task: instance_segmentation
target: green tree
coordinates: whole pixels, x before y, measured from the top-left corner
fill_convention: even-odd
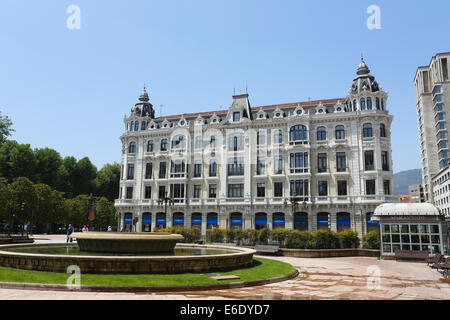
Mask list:
[[[11,165],[11,151],[19,145],[16,141],[7,141],[1,145],[0,148],[0,176],[1,176],[5,178],[10,182],[14,179],[14,177]]]
[[[15,130],[11,128],[12,126],[12,121],[7,117],[9,116],[2,116],[0,110],[0,146],[4,144],[7,140],[7,136],[8,138]]]
[[[97,173],[96,182],[96,189],[97,187],[96,195],[106,197],[109,201],[113,201],[119,197],[120,178],[121,166],[117,163],[107,164]]]
[[[89,194],[95,192],[95,186],[94,181],[97,175],[97,169],[91,162],[87,156],[78,161],[74,183],[74,192],[76,195],[85,194]]]
[[[35,208],[34,209],[34,217],[33,222],[37,224],[46,224],[51,223],[54,216],[55,209],[54,204],[54,190],[51,189],[51,187],[45,184],[35,184],[34,187],[37,199]]]
[[[23,224],[27,222],[25,221],[31,220],[32,209],[35,209],[37,204],[37,198],[36,191],[33,184],[29,179],[24,177],[21,177],[14,180],[8,187],[9,192],[10,196],[10,203],[11,207],[15,209],[16,215],[15,219],[16,223]]]
[[[34,180],[34,176],[36,165],[36,159],[34,153],[29,144],[18,144],[10,150],[10,171],[12,175],[12,178],[25,177],[31,180]]]
[[[9,213],[10,203],[10,193],[8,187],[8,182],[6,178],[0,177],[0,220],[7,221],[8,221],[10,217],[9,218],[10,211]]]
[[[58,176],[58,171],[62,163],[62,159],[59,153],[52,149],[48,148],[44,148],[35,150],[36,166],[36,170],[35,175],[36,179],[35,182],[39,183],[43,183],[48,185],[53,188],[57,188],[59,179]]]
[[[101,227],[104,231],[108,226],[117,225],[117,213],[113,202],[109,201],[104,197],[102,197],[97,200],[96,207],[96,214],[95,227]]]

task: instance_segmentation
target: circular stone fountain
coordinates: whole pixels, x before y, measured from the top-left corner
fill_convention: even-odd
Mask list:
[[[113,233],[88,232],[84,233],[74,233],[69,237],[75,238],[81,251],[89,252],[112,253],[133,253],[137,254],[148,253],[166,253],[173,252],[175,247],[176,243],[184,239],[183,235],[166,233]]]
[[[244,248],[204,245],[184,244],[176,243],[184,238],[180,235],[175,235],[164,233],[91,233],[74,233],[71,237],[76,239],[79,244],[40,244],[0,245],[0,266],[30,270],[61,272],[67,272],[69,266],[78,266],[82,273],[124,274],[159,274],[197,272],[207,272],[234,269],[252,266],[255,250]]]

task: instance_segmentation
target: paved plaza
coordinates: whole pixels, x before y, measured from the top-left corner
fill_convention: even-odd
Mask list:
[[[450,281],[444,282],[442,275],[438,272],[428,267],[425,263],[415,262],[400,262],[389,260],[380,260],[370,257],[355,257],[316,259],[282,257],[269,257],[274,259],[292,264],[299,270],[300,274],[297,278],[287,281],[262,286],[234,289],[195,292],[146,294],[107,293],[64,292],[0,289],[0,299],[44,299],[67,300],[95,299],[140,300],[164,299],[173,300],[196,299],[200,300],[211,299],[284,299],[288,300],[325,299],[393,300],[398,299],[450,299]],[[36,242],[39,243],[64,241],[65,236],[39,236]]]

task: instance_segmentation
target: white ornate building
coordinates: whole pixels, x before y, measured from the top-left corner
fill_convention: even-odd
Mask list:
[[[386,107],[388,95],[375,80],[365,62],[361,61],[347,97],[342,98],[256,107],[251,107],[248,94],[233,95],[229,110],[186,114],[156,118],[145,87],[130,116],[124,119],[125,131],[122,137],[122,172],[120,186],[120,198],[115,203],[119,216],[119,230],[147,231],[177,225],[200,228],[205,235],[207,228],[260,228],[266,225],[270,228],[286,228],[313,231],[319,229],[343,230],[351,227],[361,235],[378,226],[369,218],[379,204],[394,201],[390,133],[392,118]]]

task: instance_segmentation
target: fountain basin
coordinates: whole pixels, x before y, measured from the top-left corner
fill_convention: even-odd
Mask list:
[[[128,256],[96,256],[87,254],[85,255],[71,255],[35,254],[23,252],[17,252],[17,249],[23,248],[24,250],[28,248],[46,247],[55,246],[55,244],[42,244],[24,245],[6,245],[0,246],[0,266],[29,270],[59,272],[66,273],[69,266],[76,266],[80,268],[81,273],[114,274],[170,274],[192,272],[206,272],[227,270],[253,266],[253,256],[256,252],[253,249],[218,246],[207,245],[177,244],[175,248],[198,250],[219,250],[228,252],[222,254],[200,255],[174,256],[165,255],[149,256],[136,255]],[[14,248],[14,251],[7,251]]]
[[[159,233],[115,233],[109,232],[105,233],[95,232],[87,232],[85,233],[73,233],[70,237],[76,240],[81,251],[92,252],[125,253],[133,253],[137,254],[146,253],[164,253],[173,252],[176,243],[184,239],[183,235],[158,232]]]

